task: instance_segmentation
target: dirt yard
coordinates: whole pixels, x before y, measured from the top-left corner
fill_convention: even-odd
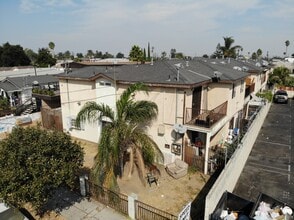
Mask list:
[[[165,170],[165,167],[162,165],[157,165],[157,167],[160,171],[160,175],[158,175],[158,185],[152,183],[150,187],[146,178],[145,185],[139,180],[137,172],[134,172],[131,178],[124,177],[124,178],[118,180],[118,182],[121,192],[126,195],[136,194],[139,201],[175,215],[178,215],[185,205],[186,205],[195,198],[210,177],[199,172],[189,172],[186,176],[179,179],[175,179],[168,174]],[[88,142],[83,140],[78,140],[83,148],[85,153],[85,159],[84,166],[88,167],[90,168],[93,164],[93,159],[97,152],[97,143]]]

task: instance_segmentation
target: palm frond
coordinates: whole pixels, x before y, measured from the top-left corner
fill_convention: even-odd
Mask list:
[[[156,104],[156,103],[148,101],[142,100],[144,101],[138,101],[131,104],[125,109],[126,119],[133,123],[144,123],[156,118],[158,112],[158,108]]]
[[[109,119],[113,121],[114,119],[114,113],[112,109],[107,105],[103,104],[98,104],[95,102],[87,102],[82,108],[79,112],[76,118],[76,122],[78,126],[79,126],[86,121],[91,122],[89,123],[94,123],[101,119],[102,116],[108,117]]]
[[[137,91],[143,91],[147,93],[148,95],[148,88],[145,84],[138,82],[140,83],[137,83],[133,84],[126,89],[121,95],[119,100],[116,103],[118,118],[120,118],[123,116],[124,110],[130,103],[133,98],[132,95]]]
[[[142,132],[141,133],[139,129],[134,132],[134,141],[136,145],[141,147],[141,149],[145,163],[148,165],[149,165],[155,162],[163,162],[163,158],[164,158],[163,154],[160,149],[158,145],[154,142],[152,138],[147,135],[146,133]]]

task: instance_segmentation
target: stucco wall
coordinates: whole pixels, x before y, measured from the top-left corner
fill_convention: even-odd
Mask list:
[[[64,80],[60,80],[60,93],[62,113],[62,118],[64,130],[70,132],[71,135],[75,137],[88,140],[93,142],[97,142],[99,137],[99,133],[97,131],[97,123],[91,124],[87,123],[83,126],[84,130],[70,129],[70,119],[75,119],[77,114],[86,102],[91,101],[96,101],[96,93],[95,82],[82,81],[68,80],[69,81]]]

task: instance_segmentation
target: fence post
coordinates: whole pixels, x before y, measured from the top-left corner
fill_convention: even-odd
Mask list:
[[[138,198],[138,196],[134,193],[132,193],[132,194],[128,196],[128,214],[131,219],[135,219],[135,202]]]

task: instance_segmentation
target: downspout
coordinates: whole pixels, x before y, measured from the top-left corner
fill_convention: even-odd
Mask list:
[[[183,104],[183,116],[182,123],[184,126],[185,121],[185,117],[186,101],[186,91],[184,91]],[[186,133],[185,133],[182,139],[182,160],[184,160],[185,151],[184,142],[185,137]]]

